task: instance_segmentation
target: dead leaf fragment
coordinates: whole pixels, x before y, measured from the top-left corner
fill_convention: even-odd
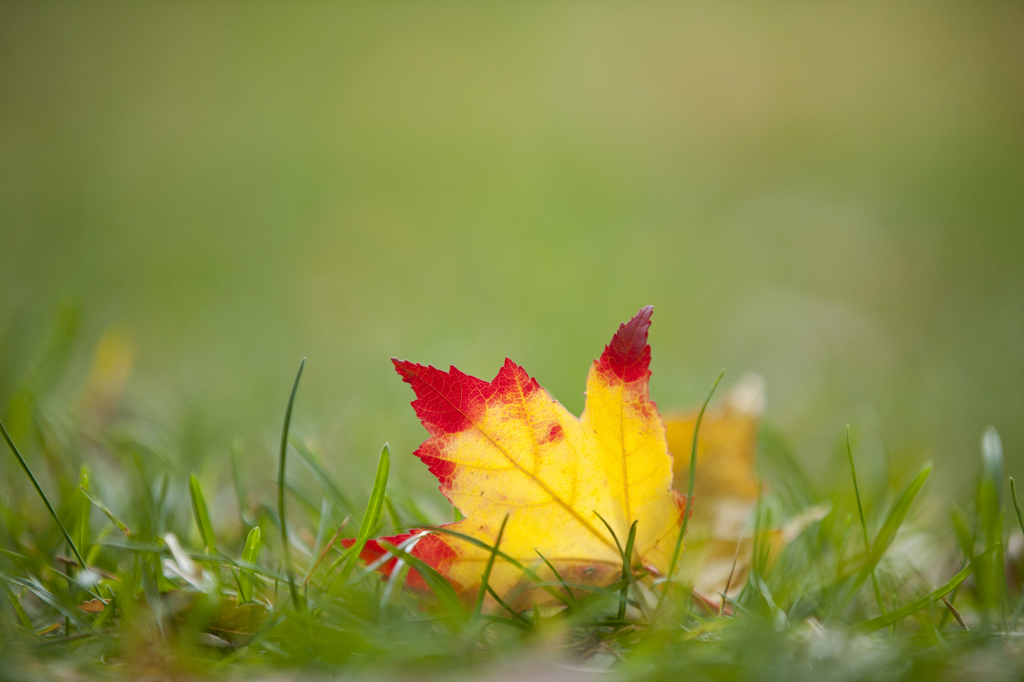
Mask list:
[[[84,602],[79,606],[80,610],[86,613],[101,613],[109,602],[109,600],[99,599],[94,599]]]

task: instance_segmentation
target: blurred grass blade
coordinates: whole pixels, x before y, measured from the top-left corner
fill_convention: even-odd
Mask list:
[[[243,525],[249,526],[246,516],[245,511],[247,496],[238,462],[242,448],[242,443],[241,439],[237,437],[233,439],[230,454],[230,466],[232,478],[232,484],[234,489],[239,518]]]
[[[190,474],[189,481],[189,487],[194,517],[198,529],[207,552],[214,555],[216,551],[214,534],[207,507],[204,499],[199,481],[194,474]]]
[[[944,585],[925,596],[913,602],[877,618],[858,624],[858,628],[871,631],[885,627],[909,616],[950,593],[974,571],[974,564],[969,564]],[[993,546],[986,550],[979,558],[986,557],[995,551],[997,547]]]
[[[923,487],[931,472],[933,466],[929,463],[917,474],[898,499],[889,513],[871,548],[847,598],[851,598],[856,591],[873,571],[895,538],[917,496]]]
[[[321,465],[316,456],[298,437],[290,437],[290,442],[323,491],[331,500],[332,504],[348,513],[355,511],[352,504]]]
[[[494,548],[490,554],[481,579],[481,585],[477,597],[474,610],[474,614],[478,616],[480,615],[485,595],[489,585],[488,581],[496,559],[504,532],[509,516],[507,513],[503,520],[496,538]]]
[[[869,536],[856,471],[852,450],[851,433],[850,426],[847,424],[846,435],[846,440],[848,459],[856,499],[866,556],[870,554],[872,546]],[[879,610],[884,615],[885,610],[878,584],[874,572],[874,564],[869,572],[872,582],[873,590]],[[856,583],[853,590],[860,586]]]
[[[88,548],[90,533],[90,513],[91,509],[90,502],[83,492],[88,491],[89,483],[87,472],[84,465],[81,470],[79,482],[79,489],[73,497],[75,517],[74,524],[75,533],[74,535],[77,545],[83,552],[88,553]]]
[[[1003,449],[1000,436],[995,428],[990,426],[986,428],[982,436],[981,447],[985,478],[993,482],[1001,483],[1003,475],[1004,464],[1003,457]],[[996,485],[994,489],[996,504],[1002,505],[1002,485]]]
[[[86,563],[77,546],[48,499],[31,470],[12,440],[2,422],[0,422],[0,431],[9,448],[30,480],[52,517],[59,527],[64,537],[78,561],[81,568],[86,568]]]
[[[537,583],[535,587],[571,587],[595,595],[600,595],[618,604],[622,601],[620,592],[624,587],[628,587],[631,582],[627,579],[621,578],[607,587],[603,587],[571,582],[547,582]]]
[[[92,631],[92,626],[83,616],[82,612],[77,608],[64,604],[61,599],[37,583],[0,572],[0,579],[28,590],[34,594],[41,600],[72,621],[78,627],[84,630]]]
[[[312,548],[312,556],[318,556],[323,548],[328,526],[330,524],[333,514],[332,504],[328,498],[324,497],[321,502],[321,508],[318,515],[317,533]]]
[[[0,546],[0,554],[16,560],[24,562],[28,565],[34,565],[37,563],[30,558],[22,554],[5,549]]]
[[[967,521],[960,510],[954,507],[951,511],[951,518],[959,546],[967,561],[973,561],[974,555],[974,540],[973,535],[967,525]]]
[[[852,515],[847,515],[844,530],[839,543],[838,547],[835,551],[836,563],[835,577],[828,593],[827,601],[829,605],[829,610],[832,610],[839,586],[840,580],[843,574],[843,558],[846,545],[852,525]]]
[[[757,460],[759,470],[768,469],[766,476],[775,484],[779,484],[790,496],[794,510],[802,510],[820,501],[807,473],[793,452],[792,448],[780,432],[768,424],[761,423],[757,440],[759,453]]]
[[[405,583],[410,567],[403,559],[397,559],[389,577],[380,599],[379,604],[381,608],[390,603],[391,599],[395,592],[400,591]]]
[[[112,511],[100,500],[96,497],[87,489],[80,486],[80,489],[87,499],[95,506],[106,515],[111,522],[127,537],[132,537],[132,533],[128,527],[114,515]]]
[[[556,568],[545,556],[535,549],[534,550],[551,571],[559,583],[564,583],[566,582],[560,573]],[[576,612],[576,600],[571,590],[566,587],[565,592],[568,599],[571,604],[567,603],[571,611]]]
[[[518,569],[529,579],[544,589],[550,595],[568,607],[569,603],[562,594],[556,588],[545,581],[535,572],[513,557],[486,543],[472,536],[441,526],[427,527],[433,531],[456,537],[487,551],[495,551],[497,555]]]
[[[376,559],[365,566],[362,571],[351,580],[351,584],[361,583],[364,579],[373,574],[385,564],[395,558],[383,551]],[[431,532],[427,530],[423,530],[418,533],[406,538],[396,546],[398,549],[408,551],[424,537]],[[346,551],[345,557],[347,560],[348,554]]]
[[[387,512],[388,518],[394,532],[399,533],[402,526],[400,518],[396,509],[389,496],[385,493],[384,503],[385,511]]]
[[[255,564],[260,547],[261,539],[261,532],[259,527],[254,527],[249,531],[246,541],[242,556],[243,561],[249,564]],[[238,582],[240,592],[239,597],[239,603],[247,603],[251,602],[253,598],[254,580],[254,575],[252,571],[241,567]]]
[[[326,556],[334,546],[345,528],[351,519],[351,514],[348,514],[330,540],[321,551],[316,560],[310,567],[301,585],[304,588]]]
[[[1009,479],[1011,490],[1012,499],[1016,513],[1022,532],[1024,532],[1024,517],[1021,510],[1018,499],[1014,477],[1010,477]]]
[[[300,610],[301,603],[294,579],[285,512],[285,494],[286,460],[289,432],[295,398],[306,360],[304,357],[299,366],[288,401],[282,432],[279,457],[278,486],[278,513],[285,573],[288,578],[289,589],[293,606],[296,611]]]
[[[511,608],[492,588],[488,587],[487,590],[488,592],[496,602],[500,606],[506,611],[512,615],[512,617],[521,623],[529,625],[529,621],[525,619],[522,615]]]
[[[244,562],[236,562],[224,556],[214,556],[182,550],[183,554],[189,558],[198,561],[225,566],[235,566],[246,569],[275,580],[286,581],[286,576],[278,572],[260,566],[253,563]],[[97,543],[101,546],[120,549],[158,558],[167,558],[170,554],[168,547],[152,544],[111,540],[104,540]]]
[[[348,557],[343,565],[341,573],[335,584],[339,587],[345,585],[358,560],[364,546],[378,523],[383,507],[390,466],[390,453],[389,446],[386,442],[382,449],[376,472],[374,484],[366,510],[355,541],[349,550]]]
[[[998,433],[993,427],[987,427],[983,433],[981,440],[982,467],[977,489],[977,540],[984,546],[998,545],[994,555],[984,558],[975,557],[975,580],[978,586],[983,608],[981,613],[983,626],[987,627],[990,611],[1000,611],[1002,616],[1006,616],[1006,584],[1002,546],[1004,519],[1003,506],[1003,474],[1004,468],[1002,443]]]
[[[416,570],[448,611],[452,613],[460,614],[464,613],[457,594],[451,584],[433,568],[420,559],[383,541],[378,542],[385,551],[404,561],[412,568]]]
[[[789,624],[788,618],[785,613],[776,603],[767,585],[761,575],[757,573],[752,581],[754,584],[755,588],[762,597],[769,608],[773,618],[773,624],[777,632],[784,630]]]
[[[637,525],[638,521],[635,520],[631,526],[627,540],[626,546],[622,555],[623,560],[622,567],[622,578],[627,581],[627,584],[621,591],[622,600],[619,608],[618,619],[624,619],[628,602],[629,584],[632,583],[633,576],[631,564],[633,549],[635,541]]]
[[[21,626],[30,632],[33,632],[33,626],[19,599],[8,586],[6,581],[0,579],[0,587],[18,617]]]
[[[858,510],[860,524],[862,529],[865,548],[865,551],[869,551],[871,544],[868,531],[857,477],[855,464],[852,451],[851,434],[850,426],[847,424],[847,436],[846,440],[848,459]]]

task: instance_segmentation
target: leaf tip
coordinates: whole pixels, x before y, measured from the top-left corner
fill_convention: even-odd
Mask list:
[[[643,379],[649,376],[650,350],[648,343],[648,333],[654,306],[648,305],[642,308],[628,322],[622,323],[605,349],[598,363],[599,368],[626,382],[630,382]]]

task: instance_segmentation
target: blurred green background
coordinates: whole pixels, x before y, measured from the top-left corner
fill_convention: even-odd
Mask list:
[[[393,355],[492,378],[506,355],[521,363],[569,409],[580,412],[587,368],[617,326],[644,304],[655,304],[653,392],[663,411],[697,404],[723,365],[729,382],[752,370],[768,379],[768,413],[815,472],[826,475],[846,423],[853,423],[864,457],[936,461],[940,486],[964,486],[977,469],[980,430],[991,423],[1001,432],[1011,475],[1024,464],[1024,4],[995,2],[683,3],[660,2],[84,3],[2,3],[0,9],[0,401],[13,423],[27,390],[53,415],[78,398],[97,338],[113,325],[131,335],[138,355],[122,408],[155,425],[158,441],[208,478],[226,476],[223,456],[234,436],[243,436],[251,477],[273,481],[274,446],[297,361],[309,357],[295,412],[298,432],[316,435],[331,468],[350,491],[367,491],[381,442],[392,442],[395,482],[414,492],[437,485],[410,453],[425,436],[387,359]],[[61,342],[52,321],[78,308],[81,319],[67,372],[45,382],[37,370]]]

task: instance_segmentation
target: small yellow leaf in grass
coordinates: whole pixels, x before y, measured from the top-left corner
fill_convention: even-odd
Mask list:
[[[708,500],[734,499],[744,501],[756,501],[758,494],[758,480],[754,471],[758,425],[765,408],[765,390],[763,377],[748,375],[733,387],[723,405],[708,409],[705,414],[699,435],[697,454],[697,473],[695,485],[695,499],[700,501],[700,507],[695,507],[695,516],[708,515],[712,511],[707,505]],[[681,414],[671,415],[665,419],[669,449],[675,454],[674,487],[685,489],[689,473],[689,457],[681,456],[690,452],[698,410]]]
[[[111,327],[104,332],[97,345],[88,378],[82,394],[82,404],[95,421],[102,423],[109,419],[118,403],[135,361],[136,353],[136,345],[133,337],[121,327]]]
[[[765,409],[765,383],[759,375],[747,375],[732,388],[723,405],[706,410],[699,434],[694,499],[693,539],[687,558],[688,573],[696,591],[717,608],[727,587],[729,596],[733,596],[741,590],[749,573],[754,545],[752,517],[757,503],[759,479],[755,470],[759,421]],[[667,416],[666,426],[669,448],[675,455],[674,485],[685,487],[689,474],[689,458],[679,456],[691,449],[698,410]],[[767,529],[766,538],[769,543],[769,562],[807,526],[824,517],[829,511],[828,505],[819,505],[806,510],[779,527]]]

